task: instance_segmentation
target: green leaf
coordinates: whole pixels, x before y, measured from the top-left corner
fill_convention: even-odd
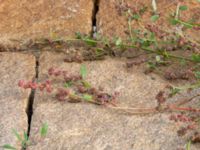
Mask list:
[[[187,9],[189,8],[185,5],[183,5],[178,8],[182,11],[188,10]]]
[[[92,97],[93,99],[92,95],[86,94],[84,94],[83,97],[84,100],[88,101],[92,101]]]
[[[72,86],[73,82],[71,81],[64,83],[64,87],[68,88]]]
[[[172,25],[175,25],[179,23],[177,19],[171,19],[170,22]]]
[[[177,94],[181,91],[181,89],[174,87],[171,89],[170,90],[170,96],[173,96]]]
[[[116,42],[115,40],[115,45],[118,46],[122,45],[122,40],[119,36],[119,38],[117,38]]]
[[[82,36],[80,32],[76,32],[75,35],[75,36],[77,39],[81,39],[82,37]]]
[[[200,71],[196,71],[195,73],[195,77],[198,79],[200,79]]]
[[[131,18],[131,19],[138,20],[140,19],[140,15],[138,14],[133,14]]]
[[[152,62],[148,62],[147,64],[149,69],[153,69],[152,70],[156,69],[156,64],[155,64]]]
[[[191,59],[195,62],[200,62],[200,55],[198,54],[193,54],[191,57]]]
[[[47,135],[48,129],[48,124],[46,123],[44,123],[41,128],[40,131],[40,135],[43,137]]]
[[[7,144],[3,145],[3,147],[4,149],[17,150],[17,149],[9,144]]]
[[[97,56],[102,56],[104,54],[104,50],[100,48],[97,48],[95,51],[96,56],[99,57]]]
[[[91,46],[96,46],[97,43],[98,42],[88,38],[84,38],[83,41],[86,41],[84,42]]]
[[[81,65],[80,72],[81,75],[83,79],[85,78],[87,74],[87,70],[85,65]]]
[[[155,22],[156,21],[159,19],[159,15],[154,15],[151,17],[151,21]]]
[[[156,62],[160,62],[161,60],[160,56],[158,54],[156,57]]]
[[[91,88],[91,87],[90,83],[84,80],[82,80],[82,82],[83,86],[87,88]]]
[[[14,134],[19,141],[22,141],[22,139],[19,134],[14,128],[13,130],[12,130]]]

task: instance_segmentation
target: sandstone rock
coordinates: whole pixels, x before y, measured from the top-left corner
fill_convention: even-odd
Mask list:
[[[17,85],[17,84],[20,79],[31,80],[35,75],[35,60],[33,56],[29,55],[22,54],[16,53],[8,53],[4,52],[6,53],[0,53],[0,69],[1,67],[0,76],[0,130],[0,149],[2,150],[2,145],[6,144],[10,144],[14,146],[18,149],[22,148],[21,147],[20,143],[12,132],[12,129],[16,129],[22,136],[23,132],[23,131],[27,131],[28,123],[26,111],[27,104],[30,92],[30,90],[22,91]]]
[[[129,115],[103,107],[85,103],[78,103],[58,102],[52,95],[41,93],[38,91],[35,98],[31,130],[30,140],[32,141],[32,145],[27,149],[32,150],[36,149],[41,150],[45,149],[52,150],[56,149],[61,150],[73,149],[78,150],[82,149],[89,150],[118,150],[125,149],[129,150],[133,149],[138,150],[177,150],[178,146],[183,147],[186,142],[185,140],[177,136],[177,130],[178,126],[169,120],[169,114],[158,114],[145,116]],[[125,64],[122,59],[108,59],[102,61],[84,62],[88,69],[87,80],[94,86],[99,86],[104,87],[104,90],[110,93],[116,91],[120,92],[119,101],[120,105],[126,107],[151,107],[156,106],[155,96],[159,90],[164,88],[166,86],[167,82],[155,75],[151,76],[146,76],[140,67],[136,67],[130,72],[126,70],[124,66]],[[57,53],[43,52],[40,58],[39,80],[43,81],[48,78],[47,70],[51,67],[56,67],[67,70],[71,72],[79,72],[80,64],[76,63],[64,63],[63,60],[66,56]],[[43,123],[48,123],[49,128],[46,138],[41,138],[38,132]],[[193,148],[197,150],[199,148]]]
[[[25,0],[21,1],[21,0],[10,0],[6,1],[1,1],[0,6],[0,16],[1,20],[0,31],[0,45],[4,46],[16,47],[18,48],[31,39],[50,38],[57,38],[74,37],[75,32],[79,32],[87,34],[90,34],[92,29],[92,21],[93,5],[93,1],[91,0],[52,0],[54,1],[44,0],[31,1]]]
[[[137,0],[109,0],[111,1],[103,0],[99,0],[99,10],[97,16],[97,32],[101,35],[106,36],[112,39],[114,37],[121,37],[124,39],[128,39],[130,36],[130,31],[129,27],[127,14],[129,9],[137,19],[139,13],[140,13],[139,22],[133,19],[130,24],[132,31],[136,30],[147,31],[147,25],[153,25],[160,30],[162,30],[171,33],[177,32],[179,29],[170,23],[170,18],[175,18],[171,16],[176,12],[177,3],[175,1],[167,0],[156,0],[157,6],[157,11],[160,15],[159,19],[155,22],[151,21],[151,18],[153,15],[152,1],[146,0],[139,1]],[[180,11],[180,20],[187,22],[195,21],[197,25],[200,21],[200,6],[199,2],[195,0],[185,1],[180,4],[185,5],[188,9],[184,11]],[[182,32],[185,36],[197,41],[200,41],[199,36],[200,30],[187,29]],[[181,28],[181,26],[178,27]]]

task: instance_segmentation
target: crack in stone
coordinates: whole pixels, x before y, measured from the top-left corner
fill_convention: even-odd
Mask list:
[[[28,103],[27,105],[26,112],[28,120],[28,124],[27,133],[28,137],[30,137],[30,133],[32,120],[33,111],[33,107],[35,96],[36,90],[34,90],[32,89],[28,99]],[[39,73],[39,55],[35,54],[36,61],[35,64],[35,76],[33,80],[33,82],[37,82]],[[26,148],[22,148],[22,150],[26,150]]]
[[[91,35],[94,39],[96,37],[97,29],[96,30],[97,18],[96,18],[99,8],[99,0],[94,0],[93,12],[92,17],[92,31]]]

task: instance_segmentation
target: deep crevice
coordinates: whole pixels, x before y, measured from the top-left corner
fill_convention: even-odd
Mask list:
[[[99,0],[93,0],[94,2],[93,10],[92,21],[92,37],[95,37],[97,30],[96,32],[97,28],[97,18],[96,17],[99,10]]]
[[[27,132],[28,138],[30,135],[31,126],[33,111],[33,105],[36,91],[32,89],[30,95],[29,94],[28,104],[26,110],[28,121],[28,125]],[[36,57],[35,68],[35,76],[33,80],[33,82],[37,82],[39,73],[39,57],[36,56],[35,59]]]

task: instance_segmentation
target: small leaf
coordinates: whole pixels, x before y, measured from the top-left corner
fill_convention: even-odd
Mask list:
[[[48,124],[46,123],[44,123],[41,128],[40,131],[40,135],[43,137],[47,135],[48,129]]]
[[[9,144],[7,144],[3,145],[3,147],[4,149],[17,150],[17,149]]]
[[[68,88],[72,86],[73,82],[71,81],[64,83],[64,87]]]
[[[160,62],[161,60],[160,56],[158,54],[156,57],[156,62]]]
[[[14,129],[12,130],[14,134],[19,141],[23,141],[22,140],[18,132]]]
[[[84,80],[82,80],[82,82],[83,86],[87,88],[91,88],[91,87],[90,83]]]
[[[196,71],[195,73],[195,77],[198,79],[200,79],[200,71]]]
[[[159,19],[159,15],[154,15],[151,17],[151,21],[155,22],[156,21]]]
[[[81,39],[82,37],[82,36],[80,32],[76,32],[75,35],[75,36],[77,39]]]
[[[189,8],[185,5],[183,5],[178,8],[182,11],[188,10],[187,9]]]
[[[84,78],[85,78],[87,74],[87,70],[85,65],[81,65],[80,72],[80,73],[83,79]]]
[[[88,101],[92,101],[92,95],[86,94],[84,94],[83,97],[84,100]]]
[[[171,97],[177,94],[181,91],[181,89],[174,87],[171,89],[170,90],[170,95]]]
[[[133,14],[131,18],[135,20],[139,20],[140,19],[140,15],[138,14]]]
[[[97,43],[98,42],[88,38],[84,38],[83,41],[86,41],[84,42],[91,46],[96,46]]]
[[[102,56],[104,54],[104,50],[100,48],[97,48],[95,51],[96,56],[99,57],[97,56]]]
[[[117,38],[116,42],[115,40],[115,45],[118,46],[122,45],[122,39],[121,38]]]
[[[179,23],[177,19],[171,19],[170,22],[172,25],[175,25]]]
[[[193,54],[191,58],[194,62],[200,62],[200,55],[196,54]]]

